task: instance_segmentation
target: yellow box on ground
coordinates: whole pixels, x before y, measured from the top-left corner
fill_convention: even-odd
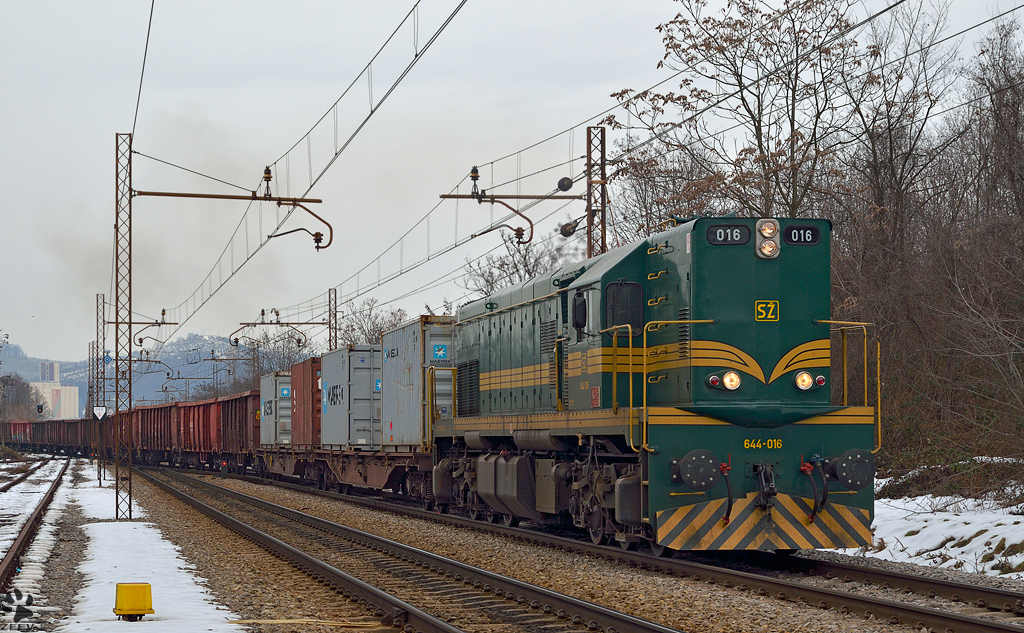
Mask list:
[[[117,583],[116,588],[116,597],[113,612],[120,617],[130,621],[139,619],[146,614],[153,614],[151,585],[147,583]]]

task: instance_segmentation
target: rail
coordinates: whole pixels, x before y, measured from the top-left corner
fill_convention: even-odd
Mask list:
[[[11,481],[0,487],[0,492],[6,492],[32,475],[44,465],[50,462],[52,459],[47,459],[41,461],[37,464]]]
[[[394,505],[378,499],[340,494],[282,482],[270,482],[275,486],[446,524],[451,524],[497,534],[594,558],[692,579],[723,587],[736,589],[877,619],[956,633],[1021,632],[1019,625],[950,612],[912,604],[830,589],[746,571],[738,571],[679,558],[663,558],[639,552],[627,552],[615,546],[608,547],[528,529],[498,525],[411,507]],[[987,606],[997,612],[1020,613],[1022,608],[1018,603],[1024,594],[997,588],[967,585],[921,576],[914,584],[909,576],[875,568],[791,557],[785,557],[786,569],[824,576],[830,572],[844,581],[862,580],[878,586],[888,586],[927,597],[931,593],[964,603]],[[764,554],[765,559],[779,561],[776,554]],[[245,475],[234,478],[250,481],[255,479]]]
[[[60,472],[50,486],[40,503],[30,516],[0,563],[0,592],[6,591],[8,583],[15,572],[22,553],[28,548],[37,529],[57,490],[61,483],[71,461],[70,456],[66,461]]]
[[[238,520],[141,471],[136,471],[154,485],[277,556],[283,558],[306,573],[314,576],[352,600],[361,601],[368,605],[384,605],[386,624],[393,626],[403,622],[406,626],[404,630],[428,633],[463,633],[463,631],[387,593]]]
[[[648,443],[648,430],[649,426],[647,397],[649,380],[648,361],[650,354],[648,351],[647,336],[649,332],[656,332],[666,325],[714,324],[714,320],[703,319],[701,320],[680,320],[650,321],[645,324],[643,332],[643,347],[644,353],[642,419],[642,448],[649,452],[653,452]]]
[[[553,612],[560,612],[561,616],[595,631],[612,629],[618,633],[679,633],[673,629],[535,585],[476,567],[395,541],[319,518],[315,516],[171,471],[164,471],[168,476],[186,480],[192,485],[213,490],[219,495],[230,497],[279,516],[380,551],[391,552],[398,558],[414,560],[418,566],[436,571],[441,576],[461,577],[463,584],[490,587],[494,595],[526,605],[546,606]]]
[[[877,327],[874,323],[824,320],[818,320],[817,323],[828,324],[835,327],[830,329],[830,333],[840,332],[841,342],[842,405],[849,406],[848,332],[861,332],[863,336],[863,405],[868,407],[869,399],[868,327],[875,327],[876,349],[876,404],[875,409],[876,425],[876,435],[875,448],[870,452],[874,454],[878,453],[882,445],[881,400],[881,384],[880,341],[878,337]]]

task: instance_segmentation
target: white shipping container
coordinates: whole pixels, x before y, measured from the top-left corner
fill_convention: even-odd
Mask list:
[[[409,450],[429,447],[432,441],[432,433],[428,423],[431,418],[427,403],[433,402],[433,419],[451,418],[453,414],[452,396],[453,388],[452,371],[455,366],[454,318],[449,316],[423,316],[382,335],[383,358],[382,445],[400,450]]]
[[[260,392],[261,402],[260,435],[261,445],[274,445],[291,444],[291,377],[290,372],[275,372],[261,377],[261,388]]]
[[[332,351],[322,355],[322,395],[321,440],[324,447],[335,448],[376,449],[380,447],[381,437],[381,352],[380,347],[361,345]]]

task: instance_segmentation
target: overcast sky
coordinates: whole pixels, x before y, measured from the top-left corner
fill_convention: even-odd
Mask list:
[[[609,94],[624,88],[645,88],[668,76],[656,67],[663,51],[656,25],[675,15],[672,1],[559,0],[555,2],[470,0],[309,195],[325,200],[315,210],[335,226],[335,244],[318,254],[304,233],[273,239],[179,331],[227,335],[264,308],[290,306],[315,297],[362,268],[430,210],[476,164],[483,165],[581,123],[614,104]],[[132,131],[150,4],[146,2],[2,2],[4,18],[0,25],[0,190],[4,195],[0,241],[0,329],[31,356],[81,361],[95,335],[95,293],[110,294],[114,212],[115,133]],[[156,2],[133,149],[252,189],[264,170],[298,140],[343,92],[413,5],[412,0],[369,2]],[[209,273],[247,207],[245,202],[134,199],[134,310],[150,318],[186,300]],[[393,76],[458,4],[458,0],[423,0],[417,43],[409,29],[399,33],[374,71],[374,100],[379,100]],[[368,294],[385,302],[441,279],[498,243],[494,233],[463,246]],[[495,184],[584,154],[585,126],[568,134],[495,165]],[[242,193],[136,156],[132,184],[138,190]],[[490,208],[461,203],[454,228],[454,203],[437,212],[429,239],[432,254],[488,224]],[[466,291],[450,282],[394,303],[415,315],[428,303],[462,299]],[[353,88],[338,116],[341,131],[366,115],[370,98],[364,81]],[[422,257],[426,234],[410,236],[404,252],[393,250],[380,263],[384,273]],[[580,174],[579,162],[523,182],[521,193],[547,193],[560,176]],[[961,0],[952,7],[956,21],[984,19],[998,6]],[[309,167],[291,163],[290,195],[302,194]],[[555,214],[538,233],[543,238],[557,220],[584,212],[580,201]],[[282,229],[320,229],[312,218],[295,214]],[[549,201],[530,212],[539,218],[559,208]],[[364,286],[376,278],[376,267],[359,281]],[[275,185],[284,186],[282,162]],[[263,217],[277,213],[268,204]],[[314,156],[314,172],[324,165]]]

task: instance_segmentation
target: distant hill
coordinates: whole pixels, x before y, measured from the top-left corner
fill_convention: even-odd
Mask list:
[[[227,370],[234,364],[233,371],[244,372],[248,370],[244,362],[219,362],[211,360],[211,352],[219,358],[239,358],[239,348],[231,347],[226,337],[189,334],[166,344],[156,353],[143,354],[142,360],[135,365],[135,381],[132,389],[134,402],[140,405],[173,400],[183,400],[200,385],[207,382],[216,374],[219,383],[229,381],[232,377]],[[39,381],[39,363],[53,360],[30,357],[17,345],[8,343],[0,353],[0,373],[16,373],[31,382]],[[60,362],[60,383],[79,387],[79,409],[84,412],[88,393],[88,360]],[[113,407],[113,363],[107,366],[108,384],[108,404]],[[135,350],[132,357],[140,358],[139,350]]]
[[[0,356],[10,356],[16,358],[24,358],[27,356],[19,345],[8,343],[4,343],[0,349]],[[0,361],[3,361],[2,357]]]

